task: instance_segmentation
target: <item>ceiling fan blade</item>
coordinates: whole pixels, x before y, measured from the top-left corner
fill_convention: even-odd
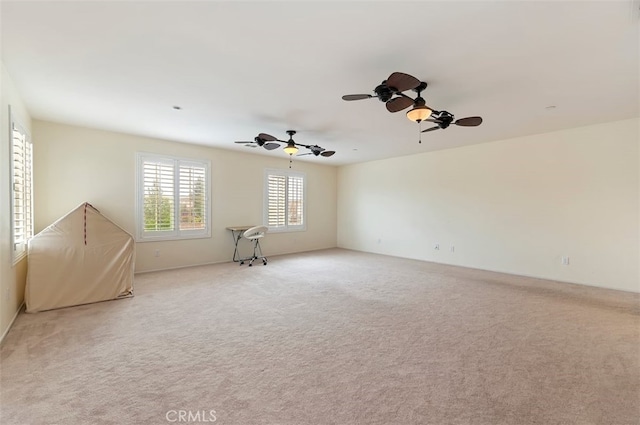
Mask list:
[[[245,143],[243,144],[255,143],[252,141],[236,141],[233,143]]]
[[[329,157],[335,154],[335,151],[324,151],[319,154],[325,157]]]
[[[473,116],[475,117],[468,117],[459,119],[454,122],[455,125],[464,126],[476,126],[480,125],[483,121],[482,117],[477,116]]]
[[[408,97],[402,97],[396,97],[386,102],[386,107],[389,112],[398,112],[414,104],[414,100]]]
[[[308,153],[304,153],[296,155],[296,156],[300,156],[311,155],[313,154],[310,152]]]
[[[265,141],[278,141],[278,139],[271,135],[263,133],[260,133],[257,137]]]
[[[410,75],[404,73],[398,72],[394,72],[388,77],[387,82],[387,86],[400,92],[416,88],[420,85],[420,81],[416,78]]]
[[[342,96],[342,99],[346,101],[350,101],[366,99],[375,97],[375,96],[368,94],[349,94],[351,95],[346,95]]]
[[[268,150],[272,150],[276,149],[280,147],[281,146],[277,143],[269,142],[271,143],[265,143],[263,146],[264,148]]]
[[[438,126],[433,127],[428,129],[423,130],[422,133],[428,132],[440,129],[440,127]]]

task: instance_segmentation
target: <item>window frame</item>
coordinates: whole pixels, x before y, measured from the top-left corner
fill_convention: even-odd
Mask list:
[[[306,231],[308,218],[307,215],[307,179],[305,172],[287,170],[266,168],[264,172],[263,195],[263,222],[269,229],[269,233],[281,233]],[[269,225],[269,176],[271,175],[283,176],[286,178],[285,195],[285,215],[286,225],[275,227]],[[288,198],[289,177],[297,177],[302,178],[302,200],[303,204],[302,209],[303,221],[301,225],[292,225],[288,224],[289,215],[287,198]]]
[[[12,261],[14,266],[20,261],[28,255],[28,244],[30,240],[34,235],[33,181],[33,144],[29,132],[9,106],[9,138],[10,188],[10,238]],[[24,185],[22,197],[26,204],[24,214],[29,215],[25,220],[26,227],[24,240],[16,241],[16,222],[15,213],[16,207],[15,203],[16,197],[16,175],[14,141],[14,131],[19,131],[24,138],[24,144],[23,151],[27,151],[28,157],[28,170],[24,173],[28,180],[28,185]]]
[[[210,238],[212,234],[211,211],[211,161],[145,152],[136,152],[136,187],[135,191],[136,203],[135,219],[136,235],[136,242],[142,242],[181,240]],[[169,163],[173,165],[173,221],[174,229],[167,231],[144,231],[144,162]],[[205,229],[180,229],[180,166],[204,167],[205,171]]]

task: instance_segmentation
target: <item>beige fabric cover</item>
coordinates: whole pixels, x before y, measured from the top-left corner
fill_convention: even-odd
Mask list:
[[[26,312],[35,312],[132,296],[135,253],[134,239],[131,235],[105,217],[88,203],[84,203],[33,237],[29,243],[28,252],[27,280],[25,294]]]

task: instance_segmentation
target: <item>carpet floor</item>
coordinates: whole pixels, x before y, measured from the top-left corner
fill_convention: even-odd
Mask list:
[[[227,425],[484,424],[640,424],[640,295],[630,293],[337,249],[272,257],[267,266],[229,263],[136,275],[134,298],[31,314],[20,314],[0,349],[0,424],[28,425],[217,423]]]

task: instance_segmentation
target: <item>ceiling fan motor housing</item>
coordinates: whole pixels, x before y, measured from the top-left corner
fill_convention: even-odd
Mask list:
[[[309,147],[309,148],[315,156],[319,156],[321,152],[323,152],[325,149],[317,145],[316,145]]]
[[[442,130],[446,128],[450,125],[454,118],[454,116],[448,112],[443,110],[437,120],[441,121],[438,124]]]
[[[386,84],[386,81],[383,81],[382,84],[378,85],[374,90],[378,98],[381,102],[386,102],[392,98],[394,93]]]

